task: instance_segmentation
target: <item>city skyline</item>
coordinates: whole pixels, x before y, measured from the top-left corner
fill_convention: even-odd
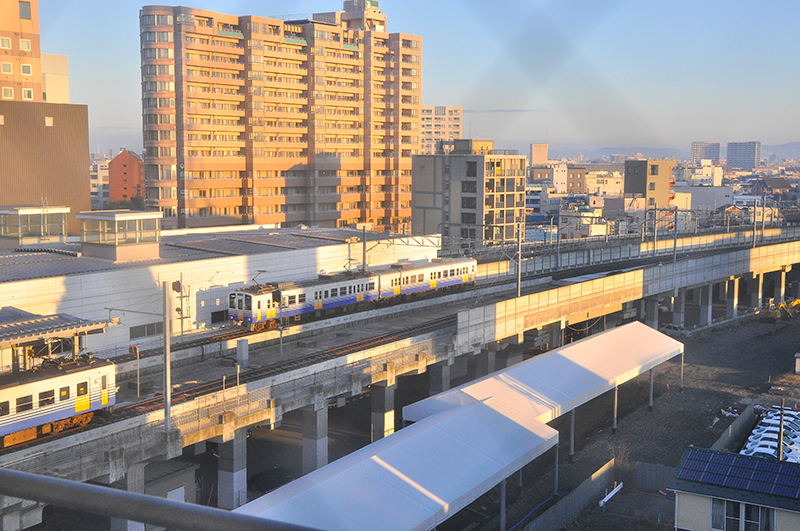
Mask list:
[[[625,0],[603,4],[538,2],[486,6],[476,1],[423,3],[382,0],[381,11],[389,16],[388,32],[401,31],[421,35],[425,43],[423,51],[422,105],[461,105],[464,110],[464,137],[493,138],[498,146],[524,150],[529,143],[549,142],[553,149],[584,149],[629,145],[687,150],[694,139],[723,143],[757,139],[768,145],[797,141],[793,125],[800,116],[800,105],[791,94],[800,74],[785,67],[800,55],[800,44],[792,40],[791,22],[800,12],[800,5],[778,1],[769,12],[756,10],[746,1],[725,3],[725,9],[682,2],[651,6]],[[143,2],[126,0],[110,3],[40,0],[42,52],[69,55],[71,101],[89,105],[91,149],[142,149],[141,96],[138,14]],[[336,11],[342,9],[341,0],[279,2],[212,2],[205,0],[180,4],[217,11],[270,16]],[[92,26],[92,31],[76,39],[76,28]],[[759,27],[770,27],[768,35],[755,31]]]

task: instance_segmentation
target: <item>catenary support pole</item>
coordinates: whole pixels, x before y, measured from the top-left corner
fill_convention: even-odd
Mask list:
[[[681,352],[681,359],[680,380],[680,392],[683,392],[684,388],[684,373],[685,357],[684,352]]]
[[[654,369],[651,368],[649,371],[649,379],[650,383],[649,388],[649,404],[648,406],[650,411],[653,411],[653,403],[654,381]]]

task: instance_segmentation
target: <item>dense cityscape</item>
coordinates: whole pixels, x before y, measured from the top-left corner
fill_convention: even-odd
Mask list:
[[[76,104],[70,58],[41,46],[52,19],[43,0],[0,0],[0,500],[0,530],[290,529],[505,530],[568,529],[782,530],[800,528],[800,420],[797,416],[800,370],[794,340],[800,327],[800,142],[753,139],[732,128],[728,138],[706,136],[709,128],[684,127],[699,138],[685,145],[647,141],[604,148],[548,133],[531,109],[500,109],[487,91],[483,111],[457,90],[423,91],[440,43],[435,35],[398,32],[377,0],[343,0],[342,10],[300,15],[226,13],[196,7],[142,6],[129,44],[140,51],[141,143],[95,150],[118,139],[91,126],[93,102]],[[533,118],[524,136],[488,126],[480,113]]]

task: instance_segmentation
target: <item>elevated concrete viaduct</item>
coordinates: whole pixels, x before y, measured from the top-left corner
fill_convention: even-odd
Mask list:
[[[792,265],[800,262],[800,242],[788,242],[702,256],[673,263],[666,258],[660,264],[591,279],[577,279],[559,286],[541,286],[537,292],[460,310],[434,331],[312,365],[302,366],[269,377],[172,405],[172,431],[164,432],[164,413],[161,409],[0,456],[0,466],[81,481],[95,481],[142,493],[144,486],[143,465],[176,457],[186,449],[202,451],[206,440],[219,443],[219,505],[228,509],[241,505],[246,487],[246,430],[253,425],[278,426],[285,412],[303,409],[303,469],[306,473],[327,463],[327,400],[360,394],[366,386],[372,386],[372,429],[375,440],[394,432],[394,392],[397,376],[432,371],[431,392],[448,389],[451,377],[462,369],[467,356],[474,356],[477,375],[493,372],[497,365],[516,362],[497,355],[505,344],[522,342],[524,333],[534,329],[550,331],[552,345],[558,346],[562,327],[637,307],[649,326],[658,327],[658,306],[668,300],[673,306],[673,320],[685,319],[683,309],[688,295],[700,305],[701,323],[710,321],[712,301],[726,301],[727,316],[762,305],[765,284],[769,286],[769,298],[782,299]],[[35,503],[5,497],[0,500],[3,530],[19,529],[35,522],[42,510]],[[140,523],[115,521],[115,529],[143,529]]]

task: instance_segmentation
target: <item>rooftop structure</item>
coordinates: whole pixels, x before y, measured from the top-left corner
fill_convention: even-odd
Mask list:
[[[69,207],[10,206],[4,207],[0,206],[0,249],[14,249],[21,246],[28,245],[59,243],[66,243],[66,221],[67,215],[70,211]]]

